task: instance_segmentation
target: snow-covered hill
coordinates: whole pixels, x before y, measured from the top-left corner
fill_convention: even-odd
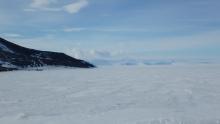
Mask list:
[[[139,66],[107,66],[94,69],[55,69],[51,69],[44,71],[20,71],[0,73],[0,124],[219,124],[220,120],[220,65],[210,65],[181,65]]]
[[[0,38],[0,71],[8,71],[13,70],[24,69],[32,67],[52,66],[62,66],[73,67],[88,68],[93,67],[95,66],[85,61],[76,59],[69,56],[63,53],[52,52],[46,51],[42,51],[26,48],[15,44],[8,41],[4,39]]]

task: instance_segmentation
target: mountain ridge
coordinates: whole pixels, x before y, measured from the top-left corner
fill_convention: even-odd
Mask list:
[[[0,37],[0,71],[5,71],[18,70],[25,69],[30,67],[34,67],[53,66],[61,66],[70,67],[87,68],[91,68],[96,67],[88,62],[86,62],[86,61],[74,58],[63,53],[57,52],[45,51],[37,50],[29,48],[24,47],[11,42],[4,39]]]

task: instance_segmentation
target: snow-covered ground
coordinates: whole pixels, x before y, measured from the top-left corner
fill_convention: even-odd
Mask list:
[[[44,71],[24,71],[6,72],[0,73],[0,124],[220,124],[220,65],[211,65],[182,65],[128,66],[109,66],[92,69],[51,69]]]

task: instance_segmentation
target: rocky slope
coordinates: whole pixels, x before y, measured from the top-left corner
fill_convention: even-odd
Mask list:
[[[63,53],[53,52],[46,51],[42,51],[26,48],[10,42],[2,38],[0,38],[0,71],[8,71],[15,70],[26,69],[31,67],[35,68],[34,67],[52,66],[56,66],[73,67],[86,68],[90,68],[95,67],[95,66],[83,60],[76,59],[67,55]]]

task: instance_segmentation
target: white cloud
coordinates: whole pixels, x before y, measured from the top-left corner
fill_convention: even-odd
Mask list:
[[[102,57],[100,58],[111,57],[112,55],[112,53],[108,51],[102,50],[90,50],[89,53],[90,54],[95,57]]]
[[[56,0],[33,0],[31,4],[30,5],[31,8],[42,9],[43,8],[47,8],[50,4],[55,3],[56,3]]]
[[[86,56],[85,51],[83,51],[79,49],[74,48],[72,49],[67,51],[67,55],[68,54],[74,57],[74,58],[81,59],[85,57]]]
[[[79,12],[80,10],[88,5],[88,1],[86,0],[80,0],[78,1],[64,6],[64,10],[70,13],[74,13],[72,14]]]
[[[24,11],[32,12],[35,11],[39,10],[42,11],[64,11],[69,13],[72,14],[78,13],[80,10],[88,5],[88,1],[86,0],[79,0],[75,2],[65,5],[57,5],[57,0],[32,0],[31,4],[30,2],[29,8],[25,8]]]
[[[116,55],[115,54],[115,53],[105,50],[84,50],[76,48],[73,48],[69,49],[65,51],[64,52],[71,56],[72,56],[79,59],[87,59],[102,58],[109,58]]]
[[[38,10],[45,11],[51,11],[54,12],[52,11],[56,12],[57,11],[61,11],[63,9],[57,8],[42,8],[38,9],[28,8],[26,9],[24,9],[24,11],[29,12],[34,12]]]
[[[25,8],[24,11],[31,12],[38,11],[36,10],[47,11],[61,11],[62,9],[63,8],[55,7],[51,7],[52,4],[56,4],[57,2],[57,0],[32,0],[31,4],[30,2],[29,8]]]

